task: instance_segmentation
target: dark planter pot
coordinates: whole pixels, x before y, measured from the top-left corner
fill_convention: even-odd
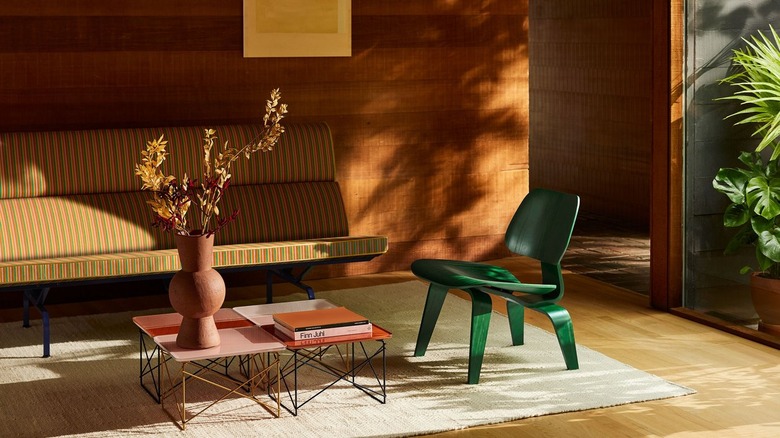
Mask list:
[[[751,277],[751,294],[754,307],[760,319],[759,324],[759,330],[776,336],[780,336],[780,279],[772,279],[753,274]]]

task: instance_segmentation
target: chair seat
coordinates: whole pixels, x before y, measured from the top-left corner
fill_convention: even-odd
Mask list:
[[[414,274],[424,280],[452,288],[493,287],[507,291],[511,291],[535,294],[543,294],[555,290],[557,286],[550,284],[537,284],[523,283],[507,270],[497,266],[474,262],[438,259],[421,259],[413,262],[410,268]]]

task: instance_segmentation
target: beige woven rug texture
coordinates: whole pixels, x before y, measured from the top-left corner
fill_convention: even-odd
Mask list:
[[[453,295],[447,298],[426,356],[417,358],[412,356],[427,287],[418,281],[372,287],[317,293],[317,297],[345,305],[393,333],[387,352],[387,404],[381,404],[346,383],[338,383],[301,408],[296,418],[283,410],[280,418],[275,418],[249,400],[237,397],[222,401],[188,424],[186,432],[181,432],[164,411],[139,385],[139,339],[130,312],[52,319],[52,358],[40,359],[40,320],[33,329],[22,329],[19,323],[0,324],[0,403],[4,420],[0,422],[0,436],[30,437],[77,436],[120,437],[138,435],[185,437],[236,437],[245,436],[294,437],[405,436],[449,430],[549,414],[597,408],[684,395],[695,392],[618,362],[583,346],[578,346],[580,370],[566,371],[554,334],[526,324],[526,345],[512,347],[506,318],[494,312],[479,385],[466,385],[470,303]],[[216,395],[211,389],[188,383],[189,407],[197,408]],[[322,384],[319,374],[303,368],[300,372],[302,395],[314,385]],[[305,298],[302,294],[285,299]]]

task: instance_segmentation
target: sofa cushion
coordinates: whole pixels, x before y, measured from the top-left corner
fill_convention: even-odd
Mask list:
[[[119,277],[148,276],[175,272],[181,269],[176,249],[113,253],[68,257],[0,262],[0,285],[22,287],[26,285],[54,284],[72,281],[91,281]],[[387,249],[387,238],[380,236],[356,236],[296,241],[226,245],[214,246],[214,268],[226,267],[237,268],[261,265],[271,266],[310,262],[315,263],[338,263],[340,259],[367,259],[384,253]]]

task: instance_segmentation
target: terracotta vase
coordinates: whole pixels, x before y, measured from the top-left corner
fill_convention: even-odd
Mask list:
[[[226,289],[224,281],[219,273],[212,268],[214,235],[207,236],[195,235],[187,236],[175,235],[176,243],[182,267],[173,277],[169,286],[169,298],[172,306],[183,317],[176,340],[178,347],[192,349],[202,349],[220,345],[220,338],[213,316],[221,307],[225,298]]]
[[[759,324],[759,330],[765,332],[780,336],[780,280],[767,278],[755,274],[751,276],[751,294],[754,307],[760,319]]]

